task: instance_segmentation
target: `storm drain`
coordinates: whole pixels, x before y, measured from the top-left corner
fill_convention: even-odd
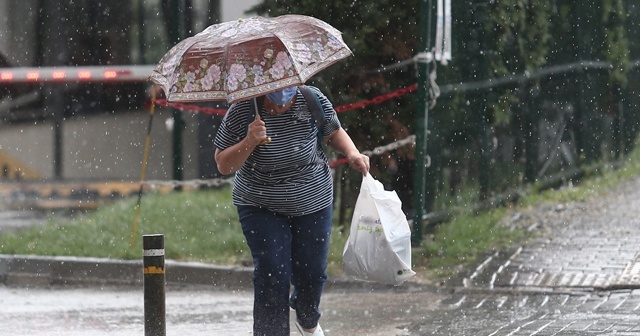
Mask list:
[[[570,270],[563,267],[554,270],[541,268],[535,269],[523,266],[524,262],[520,260],[523,249],[519,249],[509,257],[501,256],[497,253],[488,258],[485,262],[481,264],[471,276],[463,280],[464,287],[505,288],[522,288],[526,287],[549,288],[565,288],[588,289],[592,288],[603,289],[640,289],[640,253],[636,254],[634,258],[625,266],[588,267],[581,270]]]
[[[640,252],[634,257],[633,261],[628,264],[624,271],[620,274],[618,278],[611,283],[611,287],[618,288],[631,288],[635,289],[640,288]]]
[[[543,273],[529,274],[515,283],[516,286],[549,287],[594,288],[605,288],[610,287],[612,282],[616,279],[617,276],[612,274],[603,274],[572,272],[564,272],[562,273]]]

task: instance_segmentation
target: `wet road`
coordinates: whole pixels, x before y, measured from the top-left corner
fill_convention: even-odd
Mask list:
[[[430,291],[408,292],[378,291],[371,292],[331,291],[324,296],[322,305],[323,317],[321,321],[327,336],[345,336],[360,335],[383,336],[432,335],[539,335],[640,335],[640,290],[628,290],[597,292],[475,292],[463,290],[455,293],[443,293]],[[139,289],[91,288],[32,289],[0,287],[0,335],[48,335],[57,336],[104,335],[115,336],[144,335],[144,313],[143,294]],[[214,291],[199,289],[167,290],[166,301],[166,314],[167,335],[215,335],[226,336],[251,335],[251,316],[252,300],[249,291]],[[291,335],[298,335],[293,326]]]
[[[620,291],[592,292],[580,293],[576,292],[522,293],[458,293],[439,303],[439,308],[431,312],[421,321],[415,321],[409,328],[412,335],[448,335],[452,336],[469,335],[503,336],[508,335],[546,336],[565,335],[640,335],[640,290],[622,290]]]
[[[0,335],[48,335],[57,336],[104,335],[115,336],[144,335],[144,292],[137,288],[122,289],[112,288],[30,288],[0,286]],[[430,291],[400,293],[386,290],[381,292],[331,291],[324,296],[322,305],[323,317],[321,321],[327,335],[370,335],[375,336],[408,335],[410,323],[418,316],[429,316],[429,312],[434,310],[443,297]],[[226,336],[251,335],[252,317],[252,294],[247,291],[213,291],[201,289],[166,289],[166,319],[167,335],[194,336],[207,335]],[[292,325],[292,336],[298,334]]]
[[[62,336],[89,335],[144,335],[144,302],[143,294],[140,290],[97,289],[41,289],[7,288],[0,288],[0,335],[58,335]],[[217,293],[185,291],[183,292],[167,292],[167,335],[247,335],[250,328],[251,297],[240,293],[221,292]]]

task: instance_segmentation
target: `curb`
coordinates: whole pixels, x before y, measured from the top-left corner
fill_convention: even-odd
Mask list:
[[[8,286],[39,287],[68,285],[85,286],[143,286],[143,262],[134,260],[119,260],[99,258],[30,256],[24,255],[0,255],[0,283]],[[231,290],[252,288],[252,269],[244,267],[237,267],[217,266],[201,263],[166,260],[165,265],[166,271],[165,280],[167,285],[205,285],[220,289],[226,289]]]
[[[125,286],[143,287],[143,260],[124,260],[101,258],[58,256],[0,255],[0,285],[15,287],[44,287],[67,286],[101,287],[110,286]],[[217,290],[253,290],[253,268],[237,266],[222,266],[196,262],[180,262],[172,260],[165,260],[165,285],[175,287],[204,287]],[[399,286],[387,285],[341,278],[329,278],[325,284],[325,291],[387,291],[398,292],[439,291],[435,286],[416,283],[408,281]]]

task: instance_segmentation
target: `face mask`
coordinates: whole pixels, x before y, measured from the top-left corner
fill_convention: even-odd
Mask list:
[[[286,88],[282,90],[273,92],[267,94],[268,99],[280,106],[283,106],[293,98],[297,92],[297,87],[289,87],[291,88]]]

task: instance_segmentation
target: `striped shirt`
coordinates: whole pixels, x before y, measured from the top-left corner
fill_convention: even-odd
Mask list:
[[[266,126],[267,134],[272,140],[269,144],[256,147],[240,169],[236,172],[233,187],[233,204],[238,205],[248,205],[265,208],[287,216],[299,216],[315,212],[331,205],[333,201],[333,184],[327,158],[318,142],[318,128],[312,121],[311,113],[302,94],[298,90],[294,103],[290,109],[279,115],[271,115],[262,107],[260,115]],[[216,136],[214,144],[218,149],[223,150],[241,141],[246,135],[249,115],[253,107],[253,101],[249,100],[233,104],[224,117]],[[339,129],[341,125],[330,101],[315,87],[309,87],[317,93],[325,115],[322,133],[325,137]]]

